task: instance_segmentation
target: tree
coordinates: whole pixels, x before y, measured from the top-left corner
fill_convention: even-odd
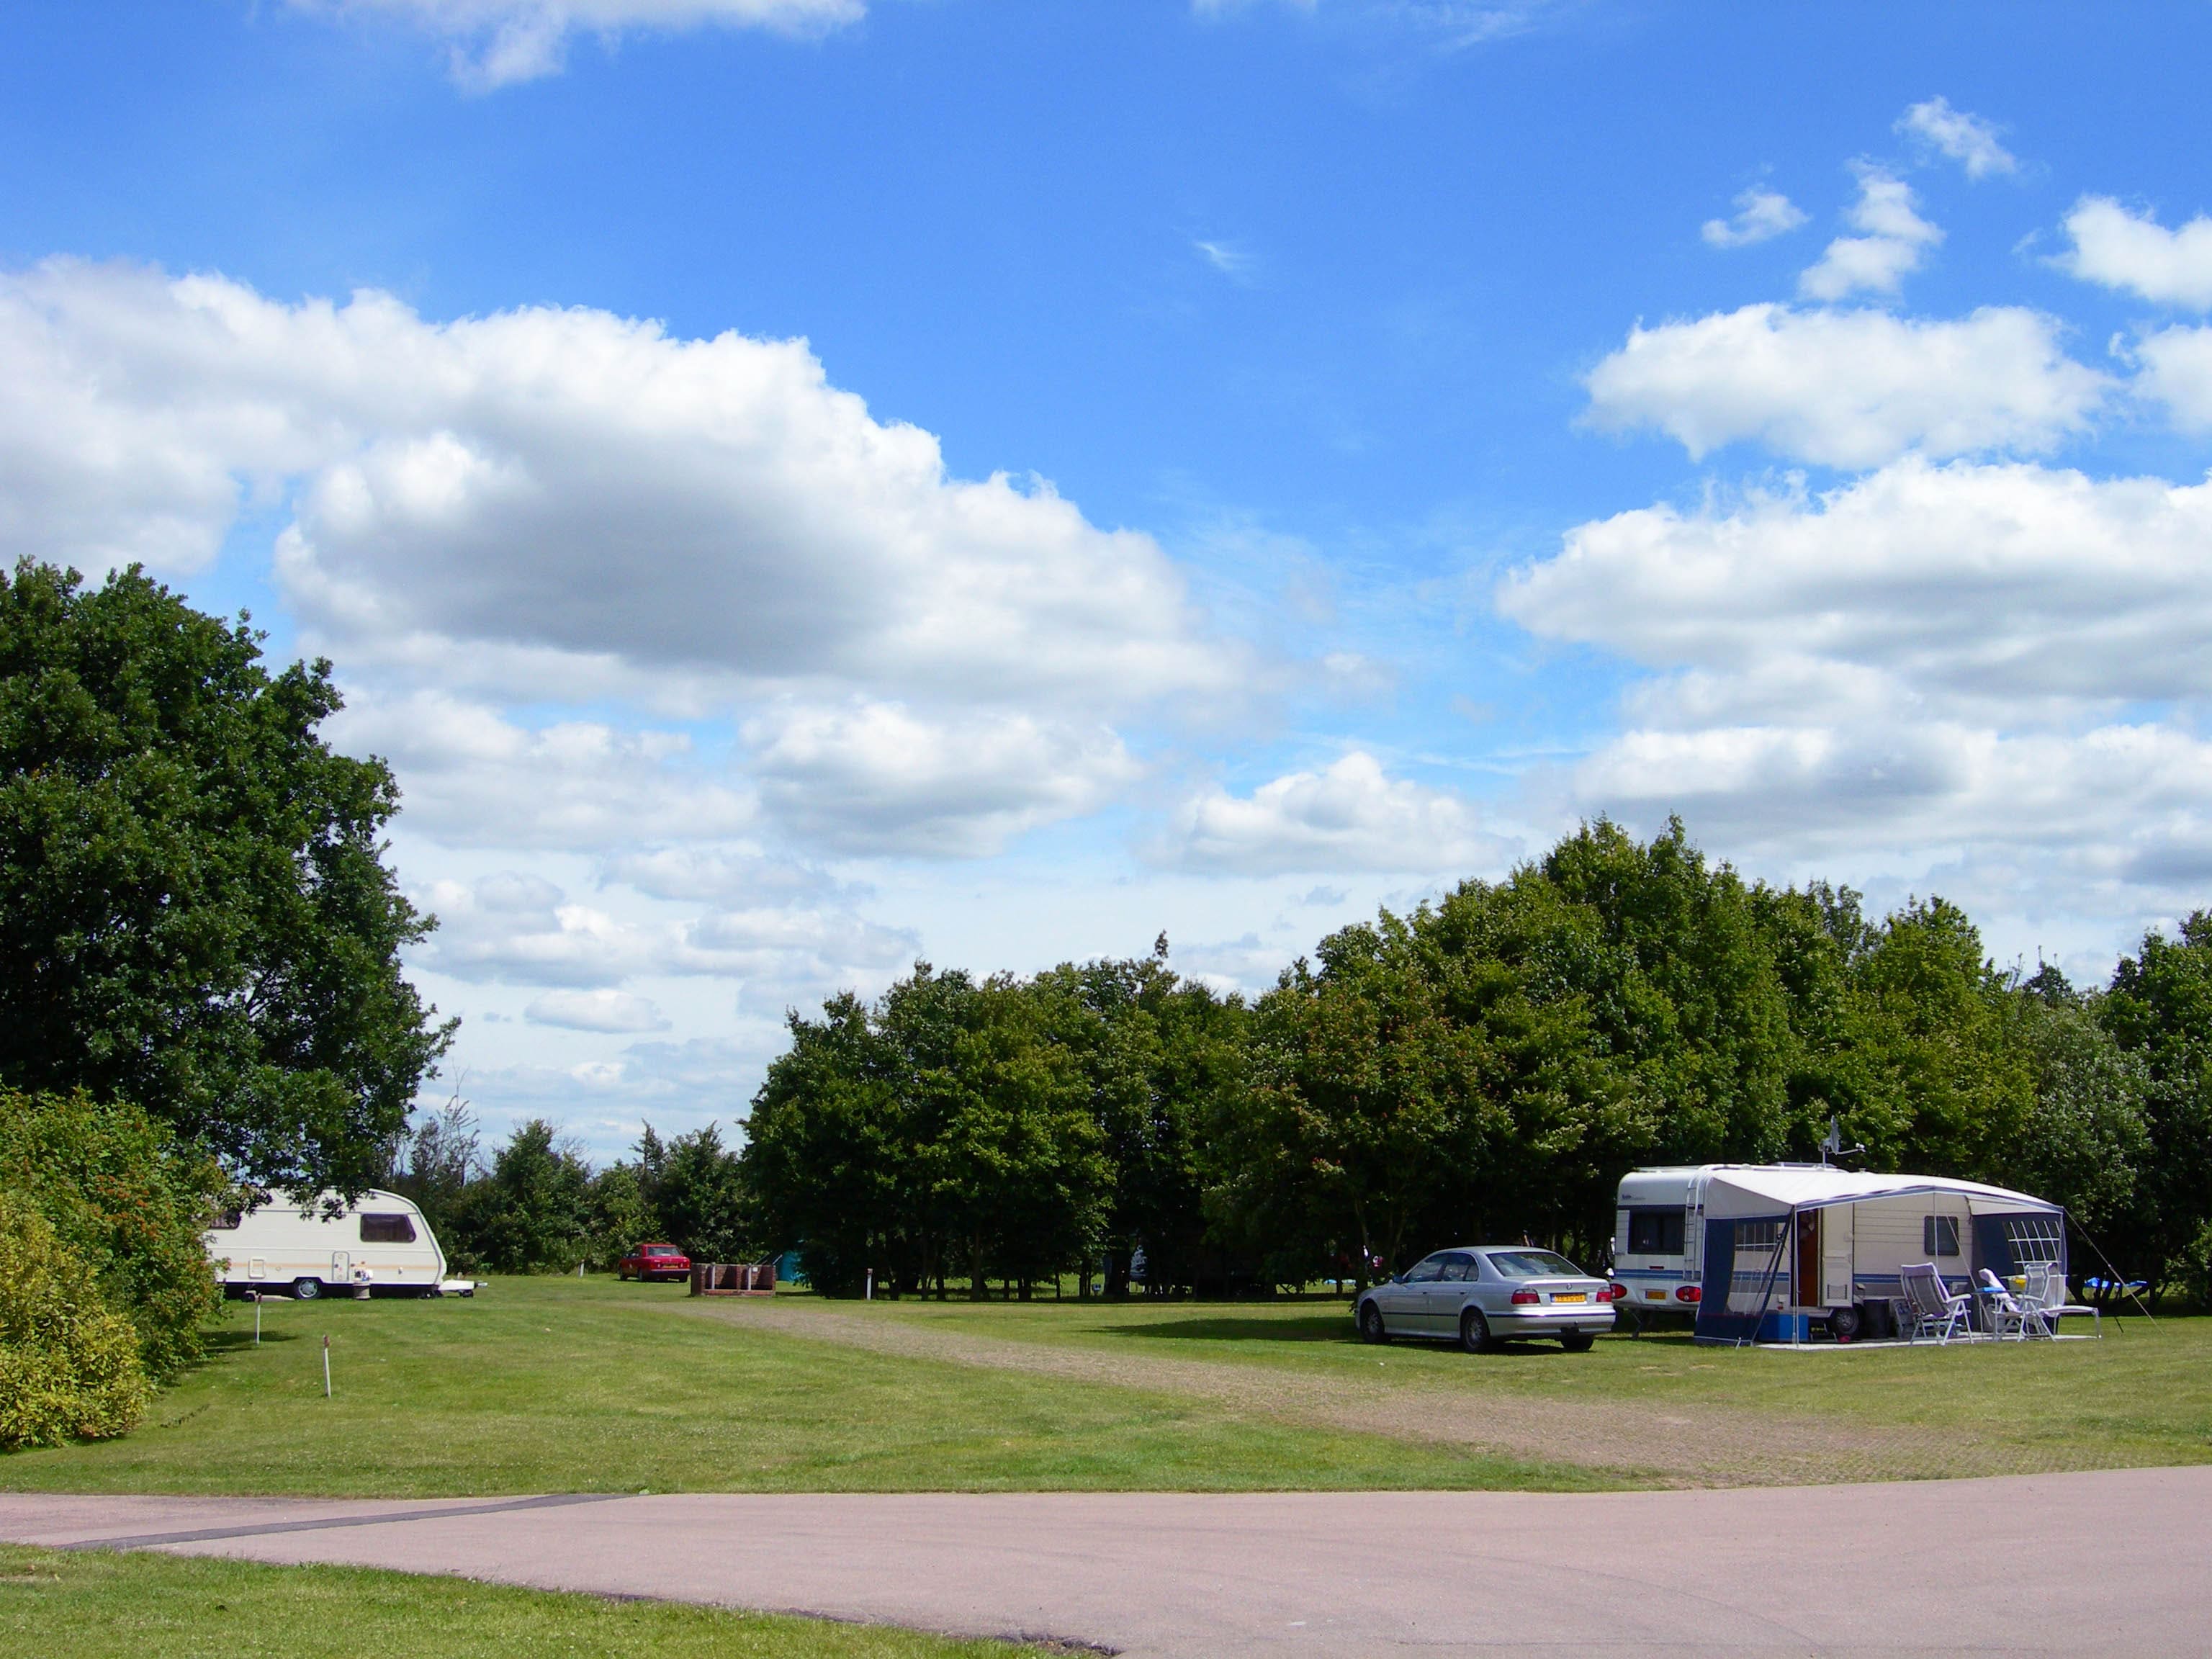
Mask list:
[[[260,665],[260,635],[197,612],[133,567],[88,592],[77,574],[23,560],[0,586],[0,1086],[133,1101],[258,1184],[354,1193],[372,1182],[417,1090],[451,1038],[402,975],[398,955],[434,925],[399,894],[379,837],[398,807],[398,789],[383,763],[336,755],[316,732],[341,704],[327,661],[294,665],[272,677]]]
[[[467,1187],[460,1208],[458,1232],[474,1255],[495,1271],[522,1273],[571,1271],[584,1259],[591,1233],[590,1172],[576,1149],[561,1141],[556,1127],[541,1118],[520,1125],[495,1154],[489,1175]]]
[[[2126,1052],[2138,1058],[2147,1075],[2142,1112],[2149,1140],[2131,1213],[2110,1243],[2130,1272],[2156,1279],[2179,1277],[2193,1281],[2202,1294],[2212,1290],[2212,913],[2195,911],[2181,924],[2179,939],[2148,932],[2136,956],[2121,959],[2099,1009],[2100,1021]]]
[[[456,1093],[444,1108],[429,1115],[397,1141],[391,1164],[380,1184],[416,1202],[458,1270],[471,1270],[479,1266],[463,1232],[464,1203],[468,1186],[483,1174],[477,1124],[467,1102]]]
[[[677,1136],[669,1144],[652,1197],[658,1224],[668,1238],[696,1260],[719,1263],[744,1260],[751,1240],[750,1207],[739,1153],[723,1148],[717,1124],[711,1123],[700,1129]]]

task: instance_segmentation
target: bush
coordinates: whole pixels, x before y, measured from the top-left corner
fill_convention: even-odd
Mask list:
[[[64,1242],[30,1201],[20,1194],[0,1193],[0,1449],[122,1435],[137,1425],[152,1393],[133,1325],[106,1305],[89,1264]]]
[[[0,1091],[0,1194],[17,1194],[40,1213],[69,1249],[87,1266],[112,1307],[129,1317],[147,1373],[158,1381],[171,1377],[204,1352],[204,1328],[219,1307],[222,1293],[206,1253],[203,1233],[230,1189],[219,1168],[206,1156],[179,1144],[167,1128],[132,1105],[97,1103],[84,1095],[36,1096]]]

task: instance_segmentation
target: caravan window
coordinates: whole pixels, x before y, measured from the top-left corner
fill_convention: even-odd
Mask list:
[[[2055,1264],[2063,1259],[2062,1222],[2055,1215],[2005,1218],[2004,1229],[2014,1261],[2023,1267],[2032,1263]]]
[[[1631,1253],[1680,1255],[1684,1252],[1684,1212],[1679,1208],[1662,1210],[1637,1210],[1631,1212],[1628,1232],[1628,1247]]]
[[[242,1211],[234,1208],[225,1211],[211,1225],[210,1231],[233,1231],[240,1227],[242,1222]]]
[[[1960,1254],[1958,1218],[1953,1216],[1935,1215],[1923,1218],[1923,1251],[1931,1258],[1943,1256],[1958,1257]]]
[[[362,1243],[404,1243],[415,1242],[416,1235],[410,1216],[403,1213],[376,1213],[364,1212],[360,1215],[360,1238]]]

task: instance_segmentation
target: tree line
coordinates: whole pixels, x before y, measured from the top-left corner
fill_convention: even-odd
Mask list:
[[[1020,1296],[1072,1273],[1109,1295],[1127,1291],[1137,1263],[1150,1293],[1250,1293],[1334,1277],[1363,1282],[1449,1240],[1534,1238],[1591,1263],[1604,1257],[1620,1176],[1645,1164],[1811,1159],[1833,1124],[1863,1168],[1963,1176],[2021,1188],[2064,1203],[2087,1240],[2127,1273],[2206,1298],[2212,1273],[2212,916],[2148,935],[2102,987],[2076,988],[2054,966],[2006,969],[1990,961],[1971,918],[1942,899],[1916,900],[1876,921],[1848,888],[1766,886],[1703,856],[1678,823],[1647,842],[1601,820],[1497,882],[1468,881],[1437,902],[1337,930],[1250,1000],[1171,971],[1164,937],[1151,956],[981,978],[922,963],[873,1000],[847,993],[789,1020],[789,1048],[770,1066],[733,1152],[714,1126],[664,1144],[649,1128],[630,1156],[596,1172],[544,1122],[530,1123],[487,1160],[441,1119],[418,1130],[394,1176],[477,1261],[516,1270],[605,1264],[647,1235],[723,1260],[796,1249],[824,1291]]]

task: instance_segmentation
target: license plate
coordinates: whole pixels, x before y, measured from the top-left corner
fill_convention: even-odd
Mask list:
[[[1644,1292],[1646,1299],[1663,1301],[1667,1298],[1665,1291],[1658,1290],[1648,1290]]]
[[[1571,1293],[1555,1293],[1553,1299],[1555,1304],[1577,1304],[1586,1303],[1589,1299],[1586,1292],[1572,1292]]]

